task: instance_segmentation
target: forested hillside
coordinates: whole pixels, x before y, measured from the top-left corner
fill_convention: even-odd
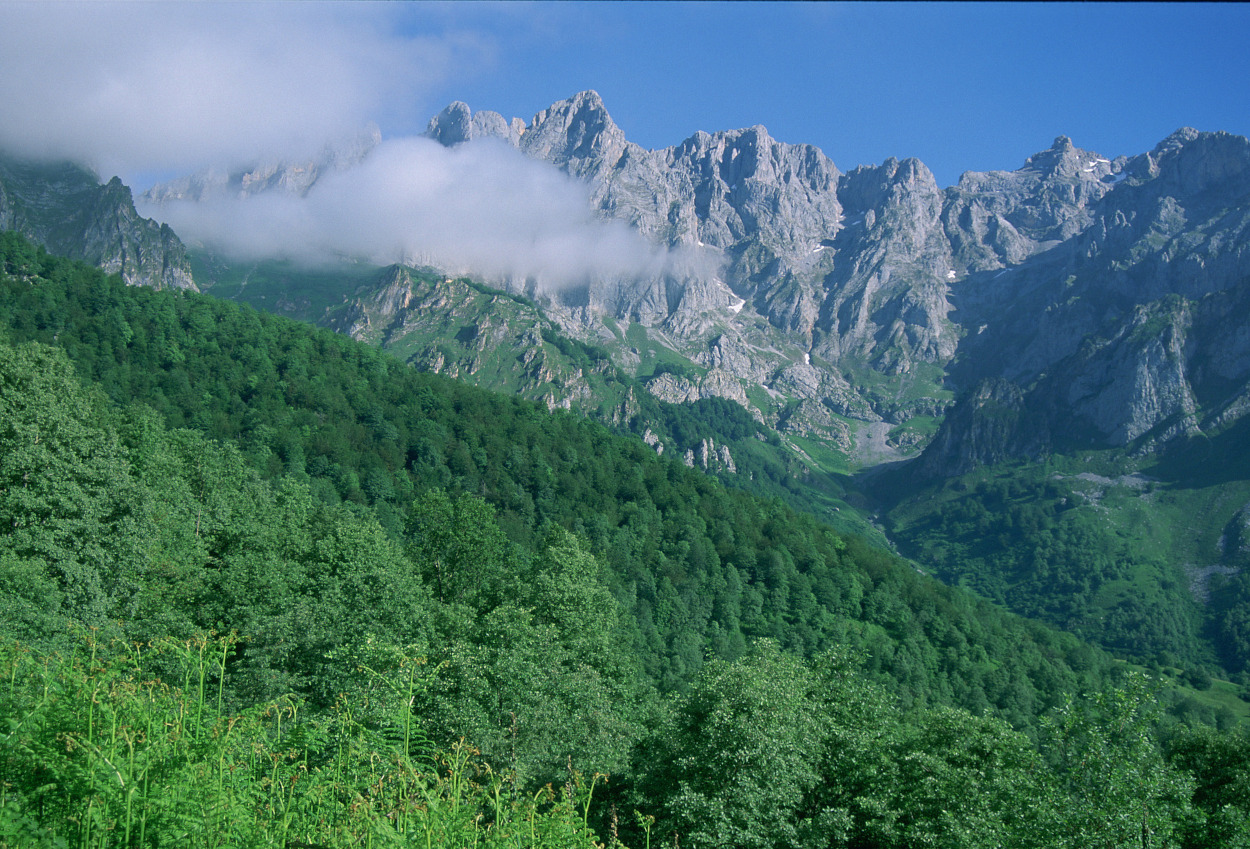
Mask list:
[[[875,482],[878,494],[893,506],[885,513],[890,534],[903,550],[948,583],[964,585],[1027,616],[1046,621],[1157,670],[1181,667],[1193,678],[1213,674],[1250,685],[1250,642],[1246,625],[1250,618],[1250,595],[1246,575],[1250,489],[1245,472],[1245,427],[1238,424],[1212,438],[1199,436],[1156,456],[1132,456],[1120,450],[1079,451],[1054,455],[1035,463],[1003,462],[943,482],[916,480],[917,476],[883,475]]]
[[[452,278],[433,269],[344,263],[329,269],[312,269],[284,261],[235,262],[207,253],[191,251],[197,278],[211,295],[339,331],[376,346],[422,371],[438,373],[487,389],[533,400],[550,409],[562,408],[643,437],[654,447],[757,494],[780,497],[842,529],[881,536],[856,510],[849,510],[845,459],[798,435],[782,436],[732,399],[712,395],[676,403],[657,398],[656,382],[676,385],[704,378],[708,370],[647,339],[638,325],[614,326],[621,337],[639,346],[637,367],[631,372],[617,365],[609,349],[570,337],[530,298],[491,287],[470,278]],[[816,463],[813,457],[832,461],[827,469]]]
[[[0,286],[0,713],[9,723],[0,748],[0,846],[59,845],[589,845],[593,843],[765,846],[1213,845],[1241,845],[1250,835],[1244,732],[1200,727],[1199,718],[1230,726],[1233,714],[1146,678],[1072,636],[1009,614],[785,505],[732,489],[599,424],[416,371],[353,340],[197,294],[140,290],[3,233]]]

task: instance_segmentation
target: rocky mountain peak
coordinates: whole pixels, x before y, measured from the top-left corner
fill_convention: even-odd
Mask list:
[[[908,194],[916,194],[936,196],[939,191],[934,177],[929,169],[916,158],[899,160],[891,156],[879,166],[860,166],[842,177],[838,186],[839,198],[847,214],[860,214],[868,210],[878,210]]]
[[[471,138],[471,111],[467,104],[461,101],[454,101],[446,107],[429,121],[425,135],[449,147],[467,141]]]
[[[597,215],[625,223],[677,258],[662,274],[589,281],[584,288],[545,293],[540,300],[549,317],[575,336],[615,343],[622,320],[641,325],[648,344],[621,353],[621,363],[637,364],[648,350],[665,349],[708,372],[701,378],[651,380],[652,393],[731,398],[780,423],[795,398],[809,404],[792,423],[850,440],[821,410],[871,423],[904,426],[914,416],[943,416],[956,391],[971,393],[949,418],[926,464],[959,469],[1043,450],[1061,422],[1036,415],[1040,407],[1062,408],[1089,438],[1121,445],[1206,428],[1198,400],[1250,375],[1250,343],[1238,318],[1247,312],[1230,293],[1250,274],[1244,222],[1250,196],[1250,143],[1244,138],[1183,128],[1140,157],[1109,160],[1061,135],[1014,171],[969,172],[944,190],[919,159],[894,158],[844,174],[813,145],[779,143],[762,125],[694,134],[675,146],[650,151],[626,140],[596,91],[582,91],[535,114],[530,124],[455,102],[431,119],[425,135],[448,147],[495,138],[584,182]],[[395,282],[382,288],[376,308],[379,317],[399,309],[410,287]],[[259,168],[247,178],[261,188],[279,188],[272,175]],[[1150,305],[1167,294],[1181,298],[1178,306]],[[1195,340],[1218,337],[1226,344],[1200,348]],[[1203,368],[1220,379],[1202,386]]]
[[[448,147],[480,138],[498,138],[516,147],[526,130],[524,123],[518,118],[507,120],[499,113],[487,110],[472,113],[468,105],[460,101],[455,101],[430,120],[424,135]]]
[[[1178,129],[1157,144],[1152,153],[1157,156],[1180,149],[1186,144],[1199,138],[1203,134],[1191,127],[1183,127]]]
[[[521,146],[524,152],[535,158],[542,159],[582,176],[585,171],[614,166],[626,148],[626,142],[623,131],[613,122],[598,94],[593,91],[584,91],[568,99],[557,103],[535,115],[523,137]]]
[[[1098,154],[1076,147],[1068,136],[1058,136],[1050,148],[1035,154],[1027,159],[1021,171],[1026,172],[1033,171],[1042,175],[1044,179],[1066,178],[1082,180],[1098,180],[1110,172],[1111,162]]]
[[[136,210],[130,189],[116,176],[103,185],[94,172],[70,163],[38,163],[10,158],[0,153],[0,228],[16,230],[52,252],[87,262],[109,273],[118,273],[128,285],[195,289],[184,245],[168,226],[141,217]]]
[[[1179,198],[1211,192],[1223,197],[1243,197],[1250,192],[1250,139],[1223,132],[1206,133],[1183,127],[1160,143],[1147,157],[1151,166],[1149,172],[1161,180],[1160,189]]]

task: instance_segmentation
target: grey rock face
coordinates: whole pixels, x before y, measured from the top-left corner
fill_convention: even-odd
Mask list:
[[[510,122],[497,112],[483,111],[473,114],[465,103],[455,101],[429,122],[425,135],[449,147],[479,138],[498,138],[517,146],[525,129],[524,123],[515,118]]]
[[[1192,363],[1199,354],[1206,372],[1245,376],[1249,363],[1240,322],[1223,320],[1223,337],[1241,341],[1235,351],[1194,341],[1205,319],[1160,322],[1162,297],[1223,298],[1250,275],[1245,244],[1250,174],[1246,139],[1183,129],[1141,156],[1111,161],[1061,136],[1015,171],[969,172],[954,186],[941,190],[921,162],[897,159],[842,175],[817,148],[775,142],[762,127],[693,136],[675,147],[649,152],[627,141],[594,92],[585,92],[543,111],[507,138],[524,152],[588,182],[601,215],[625,220],[659,243],[716,250],[723,261],[719,277],[739,302],[718,300],[709,286],[620,280],[588,299],[600,309],[665,331],[668,341],[696,361],[752,384],[866,421],[944,412],[940,397],[889,400],[845,380],[840,365],[850,363],[902,381],[926,368],[949,373],[953,386],[972,387],[987,379],[1007,379],[1023,394],[1010,403],[1030,410],[1044,399],[1109,444],[1162,440],[1200,428]],[[1034,449],[1046,440],[986,430],[984,416],[955,416],[950,424],[981,428],[955,466]],[[695,397],[702,389],[674,379],[652,382],[653,390],[670,400]],[[472,128],[475,118],[460,103],[436,123]],[[460,143],[479,131],[444,132],[432,123],[431,136]],[[950,429],[932,454],[955,456],[956,432]],[[976,408],[996,400],[979,389],[966,403]],[[501,139],[508,122],[483,119]]]
[[[590,185],[593,201],[604,216],[624,220],[655,241],[666,246],[706,247],[725,252],[738,247],[724,281],[734,290],[778,256],[792,260],[809,255],[836,227],[840,210],[834,190],[838,173],[832,162],[813,146],[776,143],[763,127],[712,134],[700,132],[676,147],[651,152],[627,141],[595,92],[584,92],[536,114],[528,126],[507,135],[525,155],[548,162]],[[445,144],[457,144],[475,136],[466,130],[479,120],[461,104],[453,104],[432,122],[427,134]],[[751,254],[740,249],[744,242],[757,242],[765,250]],[[686,309],[709,307],[699,298]]]
[[[820,338],[812,352],[832,362],[848,355],[873,364],[879,370],[894,374],[909,371],[916,362],[944,362],[954,354],[957,336],[947,317],[951,307],[947,300],[948,272],[951,267],[950,249],[941,229],[942,195],[928,169],[917,160],[889,160],[877,168],[860,168],[842,178],[837,189],[846,216],[845,227],[832,242],[833,269],[824,282],[827,294],[821,307]]]
[[[144,285],[156,288],[195,289],[185,247],[169,227],[138,215],[129,189],[116,176],[102,186],[95,174],[69,163],[43,164],[0,157],[0,229],[17,230],[51,252],[95,265],[108,273],[118,273],[128,285]]]
[[[1028,388],[1022,402],[1032,419],[1051,422],[1055,433],[1076,432],[1097,444],[1131,446],[1140,451],[1153,450],[1179,436],[1221,427],[1250,411],[1250,281],[1250,142],[1240,137],[1182,129],[1149,152],[1114,164],[1102,181],[1108,188],[1067,221],[1088,220],[1088,225],[1055,246],[1003,271],[969,275],[964,311],[976,330],[964,340],[951,375],[964,385],[997,374]],[[1101,190],[1083,189],[1091,200]]]
[[[953,261],[970,272],[997,269],[1016,264],[1079,233],[1094,221],[1090,208],[1114,186],[1116,165],[1097,154],[1076,148],[1067,137],[1060,136],[1051,148],[1029,158],[1021,169],[1011,172],[964,173],[957,185],[948,190],[942,217],[944,228],[952,246]]]
[[[707,398],[718,397],[734,401],[745,407],[750,404],[740,381],[732,374],[720,369],[713,369],[697,381],[671,374],[662,374],[648,382],[647,389],[660,400],[672,403],[687,403]]]
[[[1025,396],[1019,386],[1003,379],[989,379],[981,383],[953,409],[920,460],[920,471],[928,476],[939,477],[963,474],[980,465],[990,465],[1007,459],[1025,456],[1034,457],[1045,451],[1049,444],[1049,436],[1042,421],[1031,420],[1025,406]]]
[[[714,440],[704,438],[698,445],[686,451],[683,460],[688,467],[698,466],[706,471],[722,469],[731,473],[737,473],[736,465],[728,446],[716,444]]]
[[[547,161],[571,174],[594,184],[603,183],[603,176],[616,167],[628,148],[642,149],[626,142],[623,131],[612,121],[598,94],[587,90],[536,114],[520,139],[520,149],[533,158]]]
[[[621,366],[638,366],[642,355],[621,339],[622,324],[639,324],[648,340],[708,372],[698,381],[668,375],[650,382],[650,391],[667,400],[732,397],[771,423],[828,434],[837,442],[921,415],[944,416],[955,392],[965,393],[930,449],[927,466],[960,468],[1048,445],[1048,432],[1078,431],[1098,443],[1148,447],[1185,433],[1224,425],[1250,408],[1250,231],[1250,142],[1241,137],[1182,129],[1139,156],[1109,160],[1061,136],[1014,171],[968,172],[953,186],[941,189],[922,162],[898,158],[844,174],[815,146],[778,142],[762,127],[696,133],[678,145],[649,151],[627,140],[596,92],[582,92],[523,121],[453,103],[430,121],[426,135],[442,144],[505,143],[586,183],[597,214],[632,226],[675,257],[664,272],[632,279],[601,279],[554,293],[526,291],[523,280],[510,284],[535,300],[568,333],[614,348]],[[207,191],[304,191],[328,167],[347,167],[369,154],[368,138],[351,151],[319,163],[275,164],[235,175],[212,175],[164,189],[171,196]],[[989,423],[989,409],[1020,411],[1010,434],[1002,416]],[[871,426],[847,429],[838,417]]]
[[[844,451],[850,451],[854,446],[848,424],[834,415],[831,409],[817,401],[805,398],[792,408],[787,410],[776,424],[780,433],[814,437],[830,444]]]
[[[1173,310],[1141,307],[1123,328],[1120,338],[1108,341],[1077,370],[1067,390],[1064,407],[1090,422],[1111,444],[1123,445],[1131,442],[1166,421],[1172,426],[1169,431],[1158,436],[1163,441],[1175,435],[1197,432],[1197,403],[1186,375],[1184,345],[1192,323],[1187,303],[1175,304]]]

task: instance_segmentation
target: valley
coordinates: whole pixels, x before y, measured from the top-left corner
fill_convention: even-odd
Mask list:
[[[1250,382],[1250,352],[1243,351],[1250,146],[1228,134],[1179,130],[1148,153],[1108,160],[1061,137],[1014,172],[969,172],[943,190],[918,160],[892,160],[844,174],[815,147],[776,143],[763,127],[697,135],[674,147],[647,151],[628,142],[595,92],[583,92],[524,121],[453,104],[431,120],[426,136],[448,149],[503,144],[580,181],[602,220],[624,222],[685,263],[648,278],[585,278],[575,285],[504,276],[480,281],[357,260],[336,271],[285,272],[240,291],[231,280],[274,274],[265,263],[234,269],[207,245],[190,249],[205,271],[197,276],[205,290],[339,330],[395,354],[415,366],[588,415],[646,438],[650,445],[756,489],[782,495],[840,527],[902,546],[922,569],[948,574],[911,535],[914,521],[877,524],[867,516],[912,513],[927,496],[906,493],[894,480],[949,492],[937,503],[975,508],[976,496],[950,494],[951,483],[984,468],[1006,477],[1041,509],[1047,493],[1032,464],[1060,464],[1092,451],[1113,478],[1218,444],[1216,464],[1239,462],[1235,436]],[[1229,663],[1226,626],[1190,591],[1186,571],[1216,577],[1229,610],[1242,608],[1239,569],[1227,554],[1141,540],[1143,556],[1167,573],[1095,595],[1089,623],[1125,606],[1143,615],[1161,579],[1188,625],[1163,642],[1190,663]],[[749,447],[722,439],[714,450],[665,424],[654,404],[687,404],[700,399],[723,399],[744,408],[772,436],[751,446],[779,470],[767,485],[736,456]],[[326,163],[268,164],[261,181],[244,174],[155,188],[143,199],[148,213],[247,184],[249,193],[316,191],[316,177],[368,157],[368,143]],[[1202,488],[1203,511],[1155,511],[1136,489],[1132,501],[1168,529],[1168,537],[1219,538],[1242,504],[1231,483]],[[1083,523],[1098,547],[1138,546],[1133,525],[1104,510]],[[1007,560],[1046,557],[1031,525],[996,533]],[[1034,581],[1029,590],[1044,597],[1014,610],[1067,609],[1056,584]],[[1085,627],[1087,638],[1147,657],[1159,650]],[[1070,474],[1062,485],[1072,502],[1087,501]],[[1186,493],[1191,485],[1166,477],[1159,489]]]
[[[1193,788],[1216,780],[1218,745],[1244,754],[1250,689],[1250,141],[1182,128],[1147,153],[1110,160],[1060,137],[1014,171],[969,172],[944,189],[915,158],[842,172],[815,146],[778,143],[761,127],[697,134],[672,147],[648,151],[628,141],[595,92],[582,92],[524,121],[454,103],[431,120],[422,144],[487,151],[567,178],[611,235],[651,245],[643,272],[476,272],[390,245],[367,254],[242,256],[159,223],[207,203],[300,203],[364,167],[386,142],[368,132],[313,161],[267,163],[239,173],[207,172],[158,185],[139,197],[81,167],[0,157],[0,226],[5,232],[0,357],[7,427],[0,432],[6,634],[44,651],[75,652],[66,623],[168,650],[209,631],[248,637],[220,648],[215,717],[294,694],[336,735],[397,735],[418,713],[433,747],[468,735],[482,764],[527,793],[603,771],[624,775],[611,804],[650,806],[670,833],[705,835],[715,805],[751,805],[738,836],[838,834],[869,847],[937,840],[904,767],[926,757],[945,781],[938,797],[970,800],[960,831],[1028,841],[1075,819],[1071,781],[1126,787],[1159,801],[1159,829],[1198,847],[1205,821],[1236,832]],[[753,751],[787,778],[759,791],[737,788],[717,722],[725,716],[778,718]],[[334,688],[364,701],[407,674],[408,705],[353,726]],[[1080,750],[1117,769],[1135,757],[1172,785],[1086,775],[1062,753]],[[527,808],[572,835],[605,834],[607,813],[584,801],[579,832],[574,807]],[[311,742],[294,744],[346,774],[361,767]],[[34,672],[28,693],[10,684],[13,710],[40,711]],[[1047,801],[1021,820],[1019,786]],[[985,743],[976,764],[959,761],[966,736]],[[85,668],[55,687],[96,686]],[[173,666],[127,665],[135,681]]]

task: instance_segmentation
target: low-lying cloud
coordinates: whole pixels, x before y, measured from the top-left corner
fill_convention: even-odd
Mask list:
[[[302,155],[394,110],[397,104],[414,105],[453,68],[482,61],[490,47],[468,34],[433,36],[401,32],[393,4],[286,3],[0,2],[0,148],[26,156],[68,158],[95,167],[105,179],[117,173],[127,180],[139,173],[191,171],[208,165],[237,166],[268,154]]]
[[[183,237],[242,259],[280,256],[308,264],[350,257],[383,264],[403,261],[496,279],[532,279],[543,289],[600,279],[650,277],[691,271],[691,259],[652,245],[624,223],[599,219],[593,212],[587,188],[546,163],[531,160],[499,141],[481,140],[449,149],[423,136],[380,142],[359,165],[324,174],[303,196],[274,189],[244,197],[222,193],[197,200],[177,200],[144,207],[141,211],[168,223]]]
[[[466,69],[490,65],[493,39],[462,28],[438,27],[439,6],[362,3],[0,3],[0,150],[28,157],[69,159],[95,168],[104,180],[116,174],[140,191],[154,178],[212,169],[236,172],[258,161],[302,161],[315,157],[326,143],[352,136],[369,123],[423,126],[411,113],[423,108],[425,118],[444,105],[428,103],[432,88]],[[673,269],[676,256],[647,244],[635,231],[594,217],[584,188],[548,165],[528,160],[509,146],[477,142],[451,150],[420,136],[383,141],[355,168],[328,173],[303,197],[272,191],[241,200],[224,197],[146,208],[144,213],[168,222],[184,239],[203,241],[242,257],[285,256],[311,263],[345,255],[385,262],[408,260],[493,278],[528,277],[556,286],[589,278],[653,276]],[[423,32],[413,21],[424,17],[437,25]]]

